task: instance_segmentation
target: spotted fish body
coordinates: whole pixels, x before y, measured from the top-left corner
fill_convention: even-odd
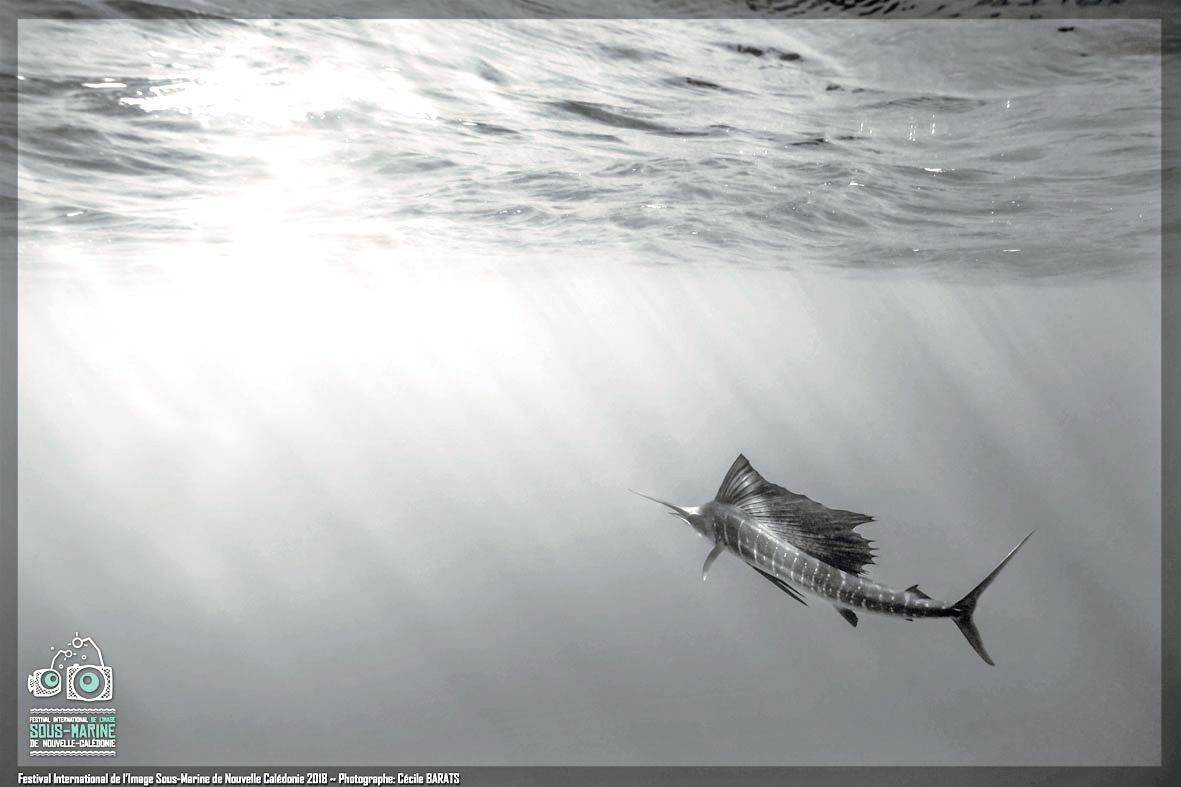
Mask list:
[[[752,567],[817,597],[849,609],[907,618],[951,616],[951,605],[932,599],[916,589],[896,590],[855,573],[836,568],[794,546],[734,505],[712,502],[701,507],[703,515],[714,520],[717,535],[727,548]]]
[[[900,591],[862,576],[865,565],[874,562],[870,543],[853,529],[873,520],[867,515],[830,508],[764,480],[741,454],[731,467],[714,500],[701,506],[678,506],[651,497],[715,544],[703,567],[703,579],[713,561],[723,552],[730,551],[790,596],[806,605],[803,592],[832,603],[845,620],[856,627],[860,611],[902,619],[951,618],[986,664],[994,664],[984,648],[972,617],[978,597],[1030,536],[1022,540],[983,581],[959,601],[950,603],[930,598],[915,585]]]

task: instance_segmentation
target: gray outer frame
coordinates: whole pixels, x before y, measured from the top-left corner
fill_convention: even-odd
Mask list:
[[[542,18],[856,18],[889,15],[891,19],[938,18],[1159,19],[1161,23],[1161,69],[1176,76],[1162,81],[1162,468],[1162,642],[1161,763],[1160,767],[1114,768],[773,767],[769,768],[577,767],[467,767],[460,769],[464,784],[521,785],[582,784],[713,785],[720,783],[765,784],[805,783],[817,787],[867,780],[883,787],[923,784],[986,785],[1016,783],[1079,785],[1152,785],[1176,783],[1181,767],[1181,653],[1174,605],[1181,583],[1181,482],[1181,446],[1178,441],[1181,356],[1181,146],[1177,143],[1181,122],[1181,8],[1168,0],[1021,0],[898,0],[710,0],[697,2],[694,14],[662,8],[658,0],[578,1],[529,15],[520,5],[507,9],[494,3],[449,3],[438,0],[408,0],[395,5],[377,0],[356,0],[347,4],[319,0],[327,18],[496,18],[504,16]],[[33,0],[0,3],[0,399],[0,676],[0,705],[9,709],[0,716],[0,764],[0,781],[15,785],[19,747],[17,645],[18,581],[17,558],[17,349],[17,28],[20,19],[54,18]],[[23,768],[25,774],[177,773],[181,768],[120,768],[115,762],[91,766]],[[202,14],[129,1],[99,18],[191,18]],[[280,0],[223,0],[237,18],[290,18]],[[431,766],[287,768],[294,776],[311,770],[368,774],[457,770],[439,762]],[[246,773],[285,770],[280,766],[259,764],[257,768],[186,767],[188,773]]]

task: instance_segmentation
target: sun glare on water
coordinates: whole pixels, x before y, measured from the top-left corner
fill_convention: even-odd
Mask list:
[[[65,236],[36,250],[44,259],[71,272],[71,282],[54,284],[70,291],[71,309],[63,310],[53,330],[70,333],[70,323],[111,371],[150,377],[152,384],[139,387],[143,409],[165,419],[171,409],[158,399],[185,400],[197,370],[216,371],[262,403],[280,401],[293,375],[328,365],[348,378],[369,379],[378,367],[395,367],[399,386],[447,386],[440,369],[518,368],[532,341],[518,291],[496,278],[470,275],[476,262],[460,260],[441,243],[449,231],[427,217],[416,224],[413,238],[371,206],[371,188],[350,165],[348,132],[337,133],[308,121],[356,104],[412,122],[431,123],[439,109],[398,67],[327,57],[279,71],[258,69],[257,36],[228,32],[217,40],[218,56],[180,53],[157,85],[120,101],[149,115],[184,115],[198,120],[205,132],[199,141],[212,160],[248,162],[242,173],[228,172],[162,208],[184,220],[185,232],[157,245],[142,237],[115,259],[99,245],[75,243]],[[40,283],[24,287],[29,298],[67,297]],[[406,47],[422,48],[411,27],[403,27]]]

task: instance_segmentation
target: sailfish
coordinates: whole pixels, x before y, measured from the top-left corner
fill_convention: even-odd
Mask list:
[[[865,567],[873,562],[871,543],[854,529],[873,520],[873,516],[831,508],[765,480],[740,453],[728,471],[714,500],[699,506],[680,506],[631,490],[636,494],[669,508],[671,513],[715,544],[703,563],[702,578],[707,578],[711,565],[727,549],[792,598],[806,605],[805,593],[833,604],[841,616],[854,627],[858,625],[858,611],[904,619],[951,618],[982,660],[993,666],[972,618],[980,596],[1033,533],[1020,541],[982,581],[953,604],[932,598],[915,585],[899,591],[864,576]]]

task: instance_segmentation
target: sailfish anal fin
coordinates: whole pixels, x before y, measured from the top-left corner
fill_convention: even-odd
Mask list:
[[[741,453],[729,470],[716,496],[717,502],[735,505],[754,518],[769,530],[798,548],[834,567],[853,574],[861,574],[864,567],[874,561],[869,541],[853,529],[873,520],[872,516],[844,510],[833,509],[767,481],[753,468]]]

